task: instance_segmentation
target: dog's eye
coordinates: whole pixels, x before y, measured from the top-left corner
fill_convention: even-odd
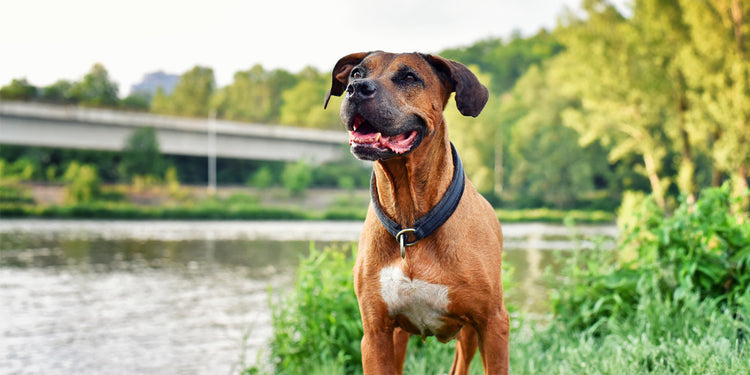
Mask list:
[[[362,75],[361,71],[357,70],[354,70],[351,75],[353,79],[358,79],[362,78],[363,75]]]
[[[412,73],[407,73],[403,76],[403,80],[406,82],[416,82],[417,80],[416,76]]]

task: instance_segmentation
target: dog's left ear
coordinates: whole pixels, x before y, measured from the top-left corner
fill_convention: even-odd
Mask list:
[[[360,53],[355,53],[342,57],[336,64],[332,72],[332,80],[331,87],[325,96],[323,109],[326,109],[331,96],[340,96],[344,91],[348,83],[349,75],[354,66],[358,65],[363,59],[372,52],[362,52]]]
[[[487,88],[481,84],[475,75],[463,64],[434,55],[425,55],[425,57],[445,78],[452,87],[455,92],[455,98],[457,107],[461,114],[468,116],[477,117],[483,109],[489,98],[489,92]]]

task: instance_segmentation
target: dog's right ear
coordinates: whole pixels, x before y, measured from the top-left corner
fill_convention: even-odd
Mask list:
[[[331,96],[340,96],[347,87],[349,75],[354,66],[358,65],[363,59],[372,52],[362,52],[360,53],[355,53],[342,57],[336,64],[332,72],[332,80],[331,87],[327,93],[324,100],[324,109],[326,108]]]

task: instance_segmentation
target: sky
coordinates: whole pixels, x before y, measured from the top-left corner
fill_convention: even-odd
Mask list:
[[[506,38],[518,30],[523,35],[532,35],[542,28],[553,29],[566,8],[578,10],[582,0],[294,0],[128,0],[8,0],[0,3],[0,86],[7,85],[13,78],[25,78],[35,86],[47,86],[60,79],[80,80],[95,63],[102,63],[108,71],[111,79],[119,84],[121,97],[128,94],[131,85],[141,81],[144,74],[160,70],[179,75],[197,65],[213,68],[217,84],[223,86],[230,84],[234,73],[261,63],[265,69],[281,68],[294,73],[310,65],[322,71],[329,71],[339,58],[349,53],[374,50],[435,53],[447,48],[467,46],[483,39],[499,37]],[[621,7],[628,0],[614,0]]]

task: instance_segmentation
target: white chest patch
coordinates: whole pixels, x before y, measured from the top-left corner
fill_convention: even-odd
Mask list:
[[[440,317],[446,313],[449,302],[448,295],[448,287],[440,284],[433,284],[417,279],[407,278],[398,266],[390,266],[382,269],[380,273],[381,295],[388,307],[390,316],[402,314],[407,317],[415,327],[421,330],[424,335],[428,331],[435,333],[444,324]]]

